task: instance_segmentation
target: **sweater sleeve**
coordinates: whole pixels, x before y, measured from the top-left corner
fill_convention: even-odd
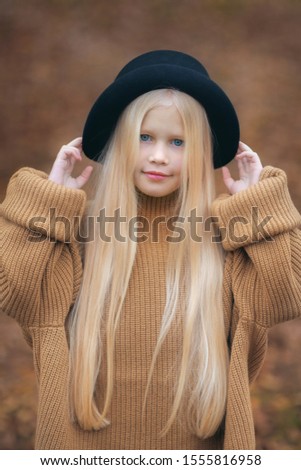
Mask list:
[[[86,198],[84,191],[68,188],[49,181],[45,173],[29,168],[23,168],[14,174],[9,183],[6,196],[0,208],[0,309],[5,313],[16,319],[22,327],[62,325],[79,288],[82,271],[77,239],[80,218],[84,210]]]
[[[244,293],[239,293],[240,297],[244,296],[243,304],[256,300],[255,320],[265,327],[269,327],[277,323],[295,318],[301,315],[301,217],[292,201],[288,190],[286,174],[281,170],[268,166],[263,169],[259,182],[247,189],[231,196],[223,195],[213,202],[212,211],[219,228],[223,246],[225,250],[234,252],[236,263],[234,267],[236,280],[235,287],[237,292],[244,286]]]

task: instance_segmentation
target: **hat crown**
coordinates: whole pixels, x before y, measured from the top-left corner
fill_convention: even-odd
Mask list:
[[[155,50],[143,54],[135,58],[123,67],[117,76],[115,80],[120,78],[128,73],[136,70],[143,67],[153,66],[168,65],[176,66],[184,68],[193,70],[207,77],[209,77],[208,73],[204,66],[196,59],[188,54],[176,51],[170,50]]]

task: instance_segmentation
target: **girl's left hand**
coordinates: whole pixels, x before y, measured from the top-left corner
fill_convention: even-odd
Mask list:
[[[235,159],[237,163],[239,174],[239,179],[234,181],[229,170],[227,167],[222,167],[223,180],[227,188],[232,195],[242,190],[246,189],[252,185],[256,184],[259,180],[260,174],[263,168],[258,154],[251,150],[252,149],[242,142],[239,142],[238,150]]]

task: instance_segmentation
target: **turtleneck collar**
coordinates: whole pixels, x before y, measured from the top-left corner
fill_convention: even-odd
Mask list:
[[[179,189],[165,196],[159,197],[149,196],[136,189],[137,194],[138,206],[138,214],[148,218],[151,221],[154,217],[163,216],[167,218],[178,215],[179,211],[178,203]]]

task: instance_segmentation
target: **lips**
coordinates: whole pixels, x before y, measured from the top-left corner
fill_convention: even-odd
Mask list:
[[[146,171],[148,172],[143,172],[146,177],[150,180],[155,181],[161,181],[169,177],[169,175],[161,172],[153,171]]]
[[[164,173],[155,171],[145,171],[147,172],[143,172],[148,175],[161,176],[163,176],[165,177],[170,176]]]

